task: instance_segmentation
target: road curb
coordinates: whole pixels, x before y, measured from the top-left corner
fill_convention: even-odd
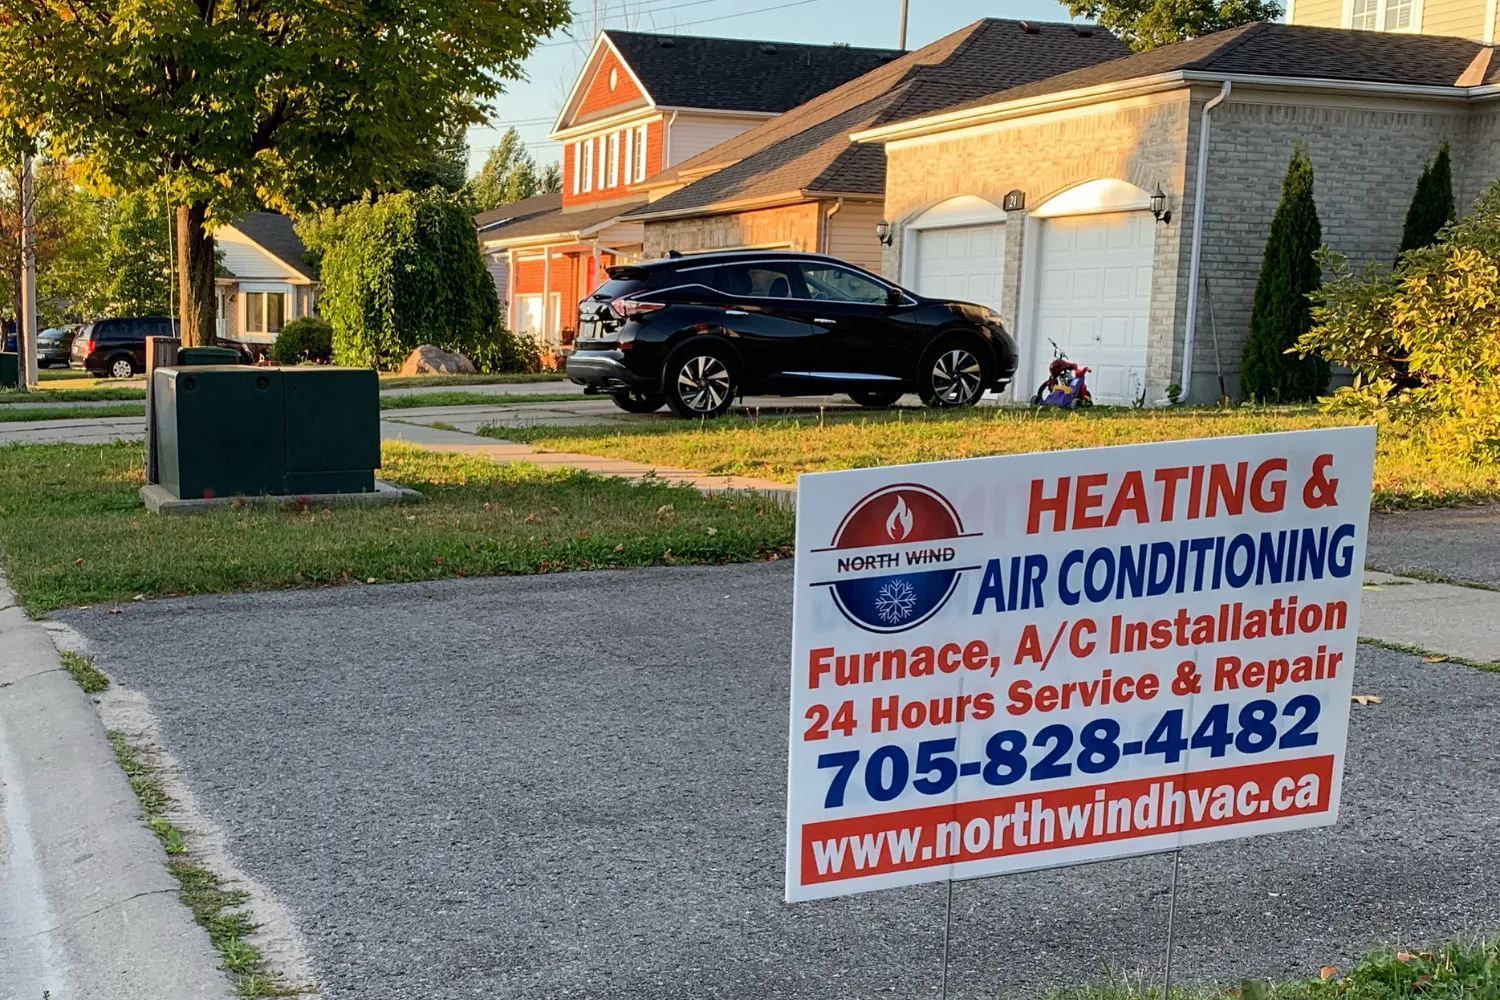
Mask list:
[[[0,577],[0,895],[0,996],[31,1000],[48,992],[54,1000],[225,1000],[233,994],[208,937],[177,898],[178,884],[166,869],[160,844],[140,820],[139,804],[113,754],[93,704],[64,669],[44,626],[27,618]]]

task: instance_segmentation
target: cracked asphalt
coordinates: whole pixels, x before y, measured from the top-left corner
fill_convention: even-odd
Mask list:
[[[151,698],[168,744],[241,865],[274,891],[298,919],[331,1000],[456,1000],[460,998],[651,998],[936,997],[945,890],[934,885],[789,906],[781,901],[791,565],[774,564],[657,569],[188,598],[56,613],[89,639],[103,670]],[[1383,704],[1354,708],[1342,818],[1335,828],[1190,849],[1183,854],[1176,970],[1187,979],[1226,981],[1344,966],[1367,946],[1500,931],[1500,754],[1500,676],[1363,647],[1357,661],[1356,690],[1381,695]],[[1160,856],[956,886],[950,997],[1034,995],[1047,986],[1097,980],[1107,968],[1159,975],[1171,860]]]

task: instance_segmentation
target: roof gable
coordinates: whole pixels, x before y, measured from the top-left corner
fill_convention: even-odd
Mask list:
[[[293,221],[287,216],[273,212],[249,212],[222,228],[219,242],[224,245],[225,267],[236,276],[245,278],[295,276],[316,279],[316,272],[305,260],[306,248],[295,232]]]

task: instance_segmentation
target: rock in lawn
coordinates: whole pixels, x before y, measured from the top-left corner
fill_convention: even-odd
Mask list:
[[[431,344],[423,344],[417,348],[407,357],[398,374],[405,376],[424,374],[466,374],[475,373],[476,369],[472,362],[463,355],[444,351]]]

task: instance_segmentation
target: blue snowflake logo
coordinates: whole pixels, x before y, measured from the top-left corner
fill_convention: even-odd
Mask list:
[[[881,620],[889,624],[898,624],[908,619],[914,611],[917,597],[915,589],[907,581],[898,579],[888,582],[880,588],[875,601],[877,613]]]

